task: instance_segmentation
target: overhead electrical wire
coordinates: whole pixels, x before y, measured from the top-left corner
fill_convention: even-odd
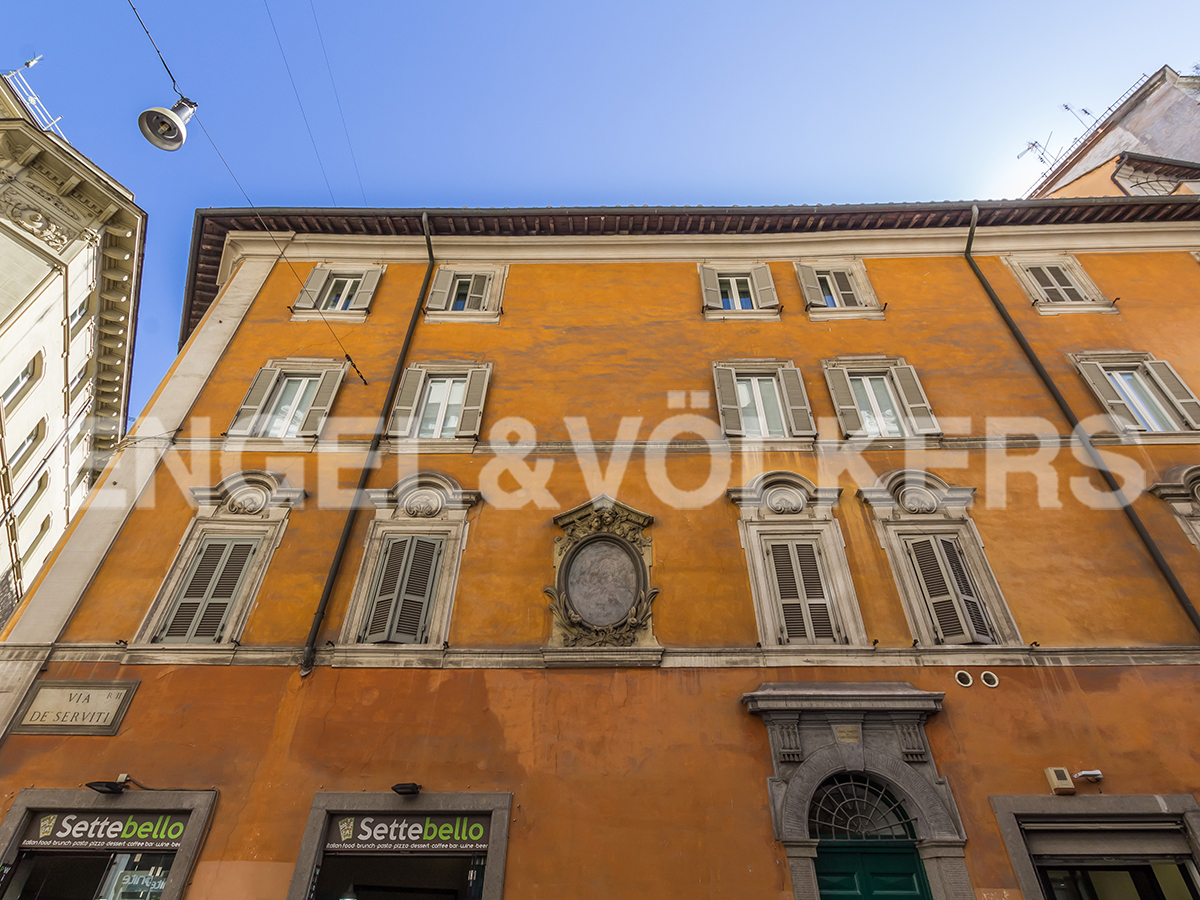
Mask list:
[[[303,291],[304,283],[289,260],[285,257],[285,246],[279,244],[269,226],[263,218],[222,153],[211,135],[198,115],[193,117],[200,127],[217,155],[255,215],[267,235],[276,246],[279,251],[279,256],[286,264]],[[366,378],[356,365],[348,351],[321,310],[314,303],[314,309],[328,328],[335,341],[343,352],[346,361],[362,381],[364,385],[368,384]],[[150,42],[156,51],[163,66],[172,81],[174,89],[181,99],[184,95],[178,90],[175,79],[161,52],[144,22],[133,5],[132,0],[128,0],[129,4]],[[333,196],[330,189],[331,198]],[[328,179],[326,183],[328,188]]]
[[[320,168],[334,206],[337,204],[310,125],[293,76],[277,29],[274,22],[267,0],[262,0],[267,13],[268,17],[283,59],[284,64],[293,88],[294,93]]]
[[[330,80],[333,88],[335,99],[343,127],[354,169],[362,197],[364,206],[368,204],[352,144],[343,110],[340,102],[340,98],[325,45],[319,21],[313,0],[309,1]]]

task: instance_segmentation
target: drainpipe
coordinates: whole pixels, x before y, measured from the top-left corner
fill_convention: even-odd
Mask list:
[[[966,260],[1009,330],[1071,426],[1075,437],[1080,441],[1092,464],[1100,473],[1131,523],[1192,624],[1200,631],[1200,614],[1190,600],[1185,590],[1095,447],[1038,357],[972,257],[971,251],[979,214],[978,206],[973,205],[970,230],[964,254]]]
[[[1120,154],[1117,165],[1110,174],[1110,179],[1113,183],[1121,192],[1125,196],[1131,196],[1130,192],[1118,181],[1116,176],[1127,161],[1128,157],[1128,150]]]
[[[424,278],[392,376],[384,405],[377,422],[370,446],[327,578],[305,645],[301,665],[301,675],[306,676],[313,670],[318,636],[353,527],[355,516],[364,496],[366,482],[376,463],[379,446],[387,430],[393,405],[419,315],[424,305],[435,263],[432,247],[427,212],[422,213],[422,224],[427,249],[428,263]]]

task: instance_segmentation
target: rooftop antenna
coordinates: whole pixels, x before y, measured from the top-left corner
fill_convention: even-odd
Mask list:
[[[1080,123],[1086,127],[1091,127],[1090,124],[1080,117],[1079,112],[1081,112],[1092,119],[1092,124],[1096,123],[1096,118],[1089,110],[1081,107],[1078,111],[1069,104],[1065,103],[1061,105],[1063,109],[1071,113]]]
[[[1047,166],[1053,164],[1059,156],[1049,149],[1048,145],[1053,133],[1051,132],[1044,143],[1036,141],[1027,142],[1025,149],[1018,154],[1016,158],[1020,159],[1030,152],[1034,152],[1040,163]]]
[[[37,125],[44,130],[53,131],[65,140],[65,136],[58,126],[61,117],[52,117],[42,104],[39,98],[23,76],[22,70],[32,68],[44,57],[40,54],[25,62],[22,66],[3,72],[3,77],[18,95],[31,114]]]
[[[142,112],[138,120],[140,129],[145,138],[156,147],[170,152],[182,147],[186,139],[186,123],[192,118],[197,108],[197,103],[184,96],[177,86],[176,80],[158,47],[132,1],[128,0],[130,6],[159,57],[165,70],[171,79],[173,88],[180,98],[170,109],[159,107],[150,108]]]

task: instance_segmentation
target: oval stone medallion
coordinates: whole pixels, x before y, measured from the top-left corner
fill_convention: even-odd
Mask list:
[[[621,546],[609,540],[597,540],[587,544],[572,558],[567,576],[567,591],[570,602],[580,616],[591,625],[601,627],[615,624],[625,617],[637,597],[638,575],[635,562]]]

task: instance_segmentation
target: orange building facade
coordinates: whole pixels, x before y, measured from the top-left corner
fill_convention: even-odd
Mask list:
[[[0,651],[6,735],[0,748],[0,898],[727,898],[995,900],[1197,900],[1200,841],[1200,736],[1194,695],[1200,652],[1200,404],[1200,206],[1192,196],[830,207],[544,210],[208,210],[198,211],[179,358],[8,627]]]

